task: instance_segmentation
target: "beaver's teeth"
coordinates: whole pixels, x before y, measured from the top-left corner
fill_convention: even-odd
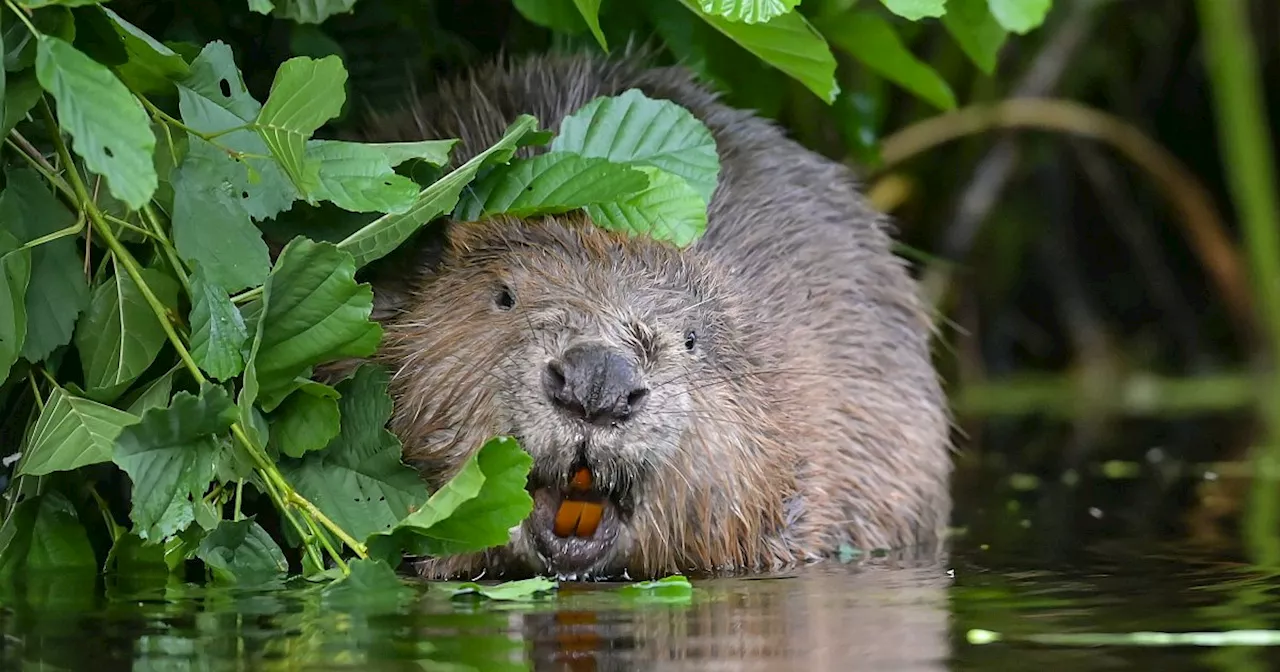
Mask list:
[[[570,486],[571,489],[580,492],[586,492],[591,488],[592,478],[590,470],[584,467],[577,470],[573,475]]]
[[[595,532],[600,522],[603,511],[603,507],[601,503],[593,502],[583,502],[581,508],[580,517],[577,522],[576,531],[577,536],[582,537],[591,537]]]
[[[557,511],[553,529],[555,534],[560,537],[566,537],[573,533],[578,525],[583,509],[584,501],[564,499],[561,503]]]

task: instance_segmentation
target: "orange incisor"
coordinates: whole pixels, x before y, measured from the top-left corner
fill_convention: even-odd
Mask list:
[[[554,531],[557,536],[564,537],[572,535],[583,537],[592,536],[599,524],[603,511],[602,503],[567,498],[562,501],[555,518]],[[571,479],[570,490],[571,494],[585,494],[591,487],[591,474],[587,468],[580,468]]]

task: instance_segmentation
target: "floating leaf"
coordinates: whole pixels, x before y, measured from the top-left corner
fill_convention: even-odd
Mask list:
[[[258,583],[283,577],[288,572],[288,564],[282,550],[266,531],[252,518],[236,521],[222,520],[201,542],[194,555],[206,564],[216,580],[226,583]]]
[[[671,575],[658,580],[639,582],[619,588],[620,595],[637,602],[688,603],[691,599],[693,588],[687,578],[681,575]]]
[[[337,246],[353,255],[357,269],[391,252],[425,223],[454,209],[462,190],[475,176],[481,167],[489,164],[509,161],[520,141],[537,128],[537,119],[528,115],[521,115],[510,126],[498,142],[420,192],[413,206],[405,213],[387,215],[379,218],[342,240]]]
[[[463,464],[458,473],[438,490],[418,509],[391,528],[370,538],[371,552],[385,551],[390,544],[409,548],[414,555],[443,556],[478,551],[508,543],[510,529],[523,521],[532,510],[532,500],[525,487],[533,459],[510,437],[497,437],[487,442]]]
[[[359,608],[364,612],[380,609],[396,609],[413,599],[416,593],[399,577],[391,566],[383,561],[365,558],[349,562],[350,573],[325,587],[321,593],[326,604],[346,609]]]
[[[473,221],[500,214],[522,217],[571,211],[592,204],[612,202],[644,190],[647,184],[644,174],[637,170],[599,158],[590,158],[567,152],[554,152],[525,159],[517,159],[505,166],[498,167],[474,182],[461,199],[453,215],[459,221]]]
[[[440,586],[451,591],[454,597],[473,594],[482,596],[489,599],[503,601],[527,601],[535,599],[540,594],[548,592],[558,587],[558,582],[544,577],[536,577],[527,579],[503,582],[492,585],[482,585],[475,582],[449,583]]]
[[[62,39],[42,34],[37,45],[36,73],[41,86],[56,98],[59,126],[73,137],[73,150],[82,157],[89,170],[106,178],[108,189],[113,196],[135,210],[147,203],[156,190],[158,182],[152,159],[155,141],[146,112],[138,101],[107,67],[98,63]]]
[[[947,0],[880,0],[893,13],[912,21],[918,21],[924,18],[936,18],[941,17],[948,12]]]
[[[26,334],[21,353],[30,362],[40,362],[55,349],[70,342],[77,319],[89,302],[89,288],[84,276],[81,260],[72,237],[64,237],[42,243],[30,250],[30,290],[25,296]],[[0,218],[25,244],[75,225],[75,218],[50,191],[44,180],[34,170],[24,168],[7,170],[7,186],[0,198]]]
[[[342,395],[338,402],[342,418],[340,434],[322,451],[308,453],[300,460],[283,460],[280,468],[299,492],[319,507],[342,528],[358,539],[392,527],[414,507],[427,498],[427,490],[417,472],[402,462],[400,441],[385,426],[392,411],[392,401],[386,390],[389,378],[386,372],[375,366],[363,365],[358,368],[353,376],[339,384],[337,389]]]
[[[304,385],[284,400],[272,415],[272,430],[269,443],[278,453],[297,458],[302,457],[305,453],[325,448],[340,432],[340,409],[338,401],[340,395],[333,387],[313,382]]]
[[[990,11],[995,18],[1006,30],[1019,34],[1025,34],[1038,27],[1043,23],[1051,7],[1052,0],[988,0]]]
[[[218,453],[216,435],[226,432],[236,419],[236,411],[223,388],[205,383],[198,397],[186,392],[177,393],[167,408],[148,410],[138,423],[126,427],[117,438],[113,461],[128,474],[132,483],[132,516],[135,526],[133,531],[145,540],[158,541],[184,530],[195,519],[194,500],[199,500],[209,488],[215,473],[215,459]]]
[[[955,109],[956,103],[952,89],[933,68],[916,58],[905,46],[898,35],[884,18],[870,12],[861,11],[836,15],[820,22],[819,26],[833,43],[888,80],[897,84],[943,110]]]
[[[56,387],[47,399],[32,431],[30,439],[17,468],[17,474],[39,476],[58,471],[70,471],[86,465],[111,461],[114,443],[124,428],[139,422],[138,416],[69,393],[61,387]]]
[[[616,96],[596,98],[562,120],[559,133],[551,145],[552,152],[572,152],[583,156],[605,158],[612,162],[637,166],[653,166],[685,179],[708,204],[716,187],[720,169],[715,140],[708,128],[687,109],[671,101],[650,99],[634,88]]]
[[[40,494],[29,497],[18,503],[0,531],[0,577],[11,577],[27,572],[57,571],[63,573],[63,580],[70,573],[96,574],[97,562],[87,534],[72,503],[61,493],[55,490],[46,490]]]
[[[86,385],[91,396],[102,401],[111,401],[151,365],[166,340],[162,325],[130,275],[120,268],[93,291],[88,309],[77,325],[75,341],[81,359]],[[144,268],[139,270],[141,277],[161,303],[171,310],[176,308],[178,285],[172,278],[156,270]]]
[[[836,61],[822,35],[798,12],[790,12],[777,16],[765,23],[734,22],[719,16],[706,14],[693,4],[696,0],[680,0],[680,2],[703,18],[707,23],[762,60],[802,83],[824,101],[830,103],[840,90],[835,78]]]
[[[217,380],[226,380],[239,374],[243,368],[242,348],[248,338],[248,332],[242,316],[231,301],[227,291],[206,279],[204,266],[197,265],[190,278],[192,305],[189,319],[191,332],[191,354],[198,365],[211,377]]]
[[[668,241],[680,247],[691,245],[705,232],[707,221],[707,205],[685,179],[653,167],[646,166],[638,169],[646,174],[651,183],[647,188],[619,201],[589,205],[586,209],[593,222],[601,228]]]
[[[800,0],[697,0],[699,6],[704,13],[724,17],[732,21],[739,21],[749,23],[760,23],[769,21],[775,17],[792,11],[800,4]]]
[[[303,195],[309,195],[311,188],[310,181],[305,179],[305,147],[307,139],[322,125],[339,114],[345,101],[345,86],[347,74],[339,56],[331,55],[323,58],[295,57],[284,62],[277,71],[267,100],[254,123],[255,129]]]
[[[363,357],[374,353],[381,339],[381,326],[369,320],[372,309],[372,290],[369,285],[354,281],[355,267],[350,255],[329,243],[318,243],[300,237],[292,240],[282,252],[265,284],[262,305],[266,312],[256,318],[262,326],[260,338],[255,339],[253,350],[254,377],[263,410],[271,411],[296,387],[295,378],[308,376],[312,366],[348,357]]]
[[[997,57],[1007,38],[1007,33],[990,11],[987,0],[949,0],[946,14],[942,20],[944,25],[956,42],[974,64],[987,74],[992,74],[996,68]]]
[[[7,378],[11,367],[16,362],[23,347],[27,322],[25,304],[28,285],[31,273],[31,256],[29,250],[21,249],[21,242],[6,230],[0,228],[0,382]]]
[[[421,158],[438,166],[448,161],[448,151],[456,141],[433,141],[414,143],[367,144],[335,141],[319,140],[307,143],[305,155],[307,164],[316,170],[315,177],[308,179],[313,197],[323,200],[328,200],[349,211],[403,213],[413,205],[419,190],[417,183],[394,172],[393,167],[411,158]]]

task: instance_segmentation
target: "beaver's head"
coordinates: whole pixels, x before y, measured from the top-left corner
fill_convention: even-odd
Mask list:
[[[719,269],[696,253],[649,240],[609,234],[578,215],[524,222],[510,219],[452,226],[442,251],[396,316],[387,320],[384,357],[394,367],[395,429],[404,443],[406,457],[437,487],[492,435],[512,434],[534,458],[529,486],[535,508],[506,547],[426,566],[432,575],[546,573],[568,577],[636,576],[743,563],[783,521],[781,494],[789,491],[794,472],[785,448],[770,449],[769,391],[765,389],[748,306],[739,306]],[[599,525],[576,519],[583,508],[587,520],[600,513]],[[585,489],[573,487],[574,476],[591,482]]]

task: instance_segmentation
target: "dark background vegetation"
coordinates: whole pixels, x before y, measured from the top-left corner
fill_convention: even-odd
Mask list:
[[[939,307],[938,359],[957,409],[959,524],[994,525],[985,535],[1016,534],[1022,515],[983,517],[979,511],[1009,511],[1006,495],[1048,504],[1037,523],[1072,529],[1079,525],[1118,525],[1129,534],[1186,530],[1203,543],[1216,541],[1244,503],[1249,451],[1258,430],[1248,390],[1255,315],[1226,296],[1202,265],[1208,250],[1185,234],[1187,227],[1224,231],[1236,249],[1220,262],[1247,276],[1233,202],[1223,167],[1197,9],[1192,0],[1057,0],[1045,26],[1027,36],[1010,36],[993,77],[976,70],[936,21],[895,23],[913,51],[949,82],[961,108],[1023,96],[1072,101],[1106,114],[1161,146],[1206,190],[1214,210],[1199,218],[1182,215],[1170,203],[1187,185],[1170,187],[1105,143],[1052,129],[993,127],[925,150],[889,167],[878,162],[878,143],[941,113],[840,55],[842,96],[832,107],[707,29],[706,66],[730,101],[775,118],[810,148],[859,167],[875,202],[896,216],[904,248]],[[427,91],[439,76],[499,53],[598,48],[585,30],[569,37],[529,22],[510,0],[367,0],[319,25],[303,25],[246,12],[241,2],[117,0],[110,5],[154,37],[200,43],[217,38],[231,43],[254,97],[265,99],[277,64],[292,56],[341,53],[350,75],[347,110],[321,136],[359,123],[362,109],[398,106],[414,87]],[[1266,83],[1272,127],[1280,113],[1280,4],[1259,0],[1251,3],[1253,35]],[[658,43],[639,3],[604,2],[605,30],[616,47],[634,27],[637,42]],[[809,15],[841,1],[806,0],[799,9]],[[662,49],[658,59],[673,63],[678,55]]]

